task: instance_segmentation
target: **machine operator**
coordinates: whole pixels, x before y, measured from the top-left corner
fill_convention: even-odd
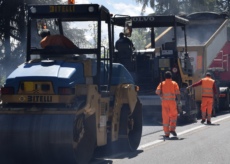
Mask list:
[[[66,37],[62,35],[51,35],[49,30],[47,29],[43,29],[40,34],[40,35],[42,38],[42,39],[40,43],[40,44],[43,49],[45,49],[46,46],[55,45],[63,47],[65,49],[79,49],[75,44]]]
[[[192,87],[196,87],[201,85],[202,87],[202,102],[201,107],[202,119],[201,123],[204,123],[206,120],[206,116],[207,118],[207,124],[211,124],[212,104],[213,106],[213,92],[215,95],[216,100],[217,98],[217,91],[216,87],[215,82],[212,78],[211,80],[211,75],[208,71],[206,74],[206,77],[201,80],[198,82],[187,87],[186,89],[188,89]]]
[[[120,35],[119,33],[120,39],[116,41],[115,47],[118,51],[117,55],[117,59],[119,60],[118,62],[124,65],[128,71],[132,71],[132,50],[134,50],[133,44],[131,40],[126,37],[124,37],[124,33],[120,33]]]
[[[177,109],[177,105],[175,100],[176,96],[178,100],[178,104],[180,104],[180,92],[178,84],[174,81],[172,81],[172,74],[170,71],[166,71],[164,75],[166,80],[159,84],[155,93],[159,95],[162,101],[162,109],[163,125],[163,129],[165,133],[165,138],[169,138],[170,132],[173,136],[177,136],[177,133],[175,132],[177,119],[177,113],[178,115]]]
[[[120,37],[116,42],[115,47],[118,51],[118,45],[123,43],[127,43],[129,46],[129,48],[134,50],[135,48],[133,45],[132,41],[126,37],[124,37],[124,33],[120,33],[119,36]]]

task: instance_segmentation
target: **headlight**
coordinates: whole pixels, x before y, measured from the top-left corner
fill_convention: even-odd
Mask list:
[[[36,13],[36,8],[35,7],[31,7],[30,9],[32,13]]]
[[[94,7],[92,6],[91,5],[88,9],[89,12],[94,12]]]

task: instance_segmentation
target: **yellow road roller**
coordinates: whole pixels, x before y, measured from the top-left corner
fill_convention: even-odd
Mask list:
[[[49,164],[53,163],[58,164],[87,164],[91,159],[97,147],[116,145],[119,151],[135,151],[138,147],[140,142],[142,131],[142,105],[137,96],[138,86],[135,85],[131,76],[124,66],[120,64],[113,63],[112,58],[113,54],[111,36],[111,16],[108,9],[97,4],[83,4],[79,5],[29,5],[27,19],[27,47],[26,62],[21,65],[9,75],[1,89],[1,96],[2,102],[0,110],[0,153],[1,163],[8,164]],[[34,35],[40,34],[41,30],[48,27],[49,23],[52,22],[59,35],[64,35],[63,27],[63,22],[72,22],[93,21],[97,22],[97,44],[96,48],[85,49],[76,49],[64,48],[59,45],[48,45],[43,49],[38,46],[34,46],[35,39]],[[103,55],[103,50],[101,44],[101,37],[102,22],[106,23],[108,31],[109,44],[107,53]]]

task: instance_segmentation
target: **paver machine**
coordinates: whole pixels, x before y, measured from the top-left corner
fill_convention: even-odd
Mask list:
[[[188,51],[191,61],[193,68],[193,81],[197,82],[204,77],[206,72],[210,72],[212,77],[215,81],[217,89],[218,97],[214,104],[213,116],[215,111],[217,112],[221,110],[229,110],[229,104],[230,100],[229,96],[230,80],[229,76],[230,72],[229,59],[229,51],[228,30],[229,17],[228,13],[224,12],[220,13],[214,12],[196,12],[189,14],[183,14],[182,17],[189,20],[189,24],[186,29],[187,33],[187,37]],[[167,28],[156,40],[156,53],[160,53],[160,48],[164,40],[172,37],[172,28]],[[195,88],[195,98],[199,112],[198,116],[201,117],[201,113],[200,106],[201,108],[202,91],[201,86]],[[177,38],[178,36],[177,49],[180,53],[184,48],[183,37],[178,33]],[[151,48],[151,44],[145,47],[147,48]]]
[[[101,54],[101,22],[106,22],[108,27],[109,49],[112,49],[111,32],[111,16],[108,10],[103,6],[96,4],[82,4],[80,5],[28,5],[27,28],[27,51],[26,62],[21,65],[8,76],[4,85],[1,90],[2,105],[0,109],[0,149],[1,163],[14,164],[38,163],[39,164],[54,163],[85,164],[89,162],[94,152],[95,148],[107,145],[118,145],[119,151],[132,151],[136,150],[140,142],[142,131],[142,105],[137,96],[137,91],[138,87],[134,85],[133,79],[123,65],[112,63],[112,51],[106,56]],[[96,21],[98,25],[97,47],[89,49],[65,49],[57,45],[50,45],[42,49],[38,47],[32,47],[33,37],[41,28],[50,19],[54,19],[56,28],[61,36],[63,33],[63,22]]]
[[[188,92],[184,92],[186,87],[192,84],[192,78],[193,70],[189,56],[187,52],[186,31],[186,26],[190,22],[186,19],[174,15],[166,16],[135,16],[131,17],[127,16],[118,16],[113,17],[113,30],[115,26],[126,26],[125,23],[127,19],[131,22],[129,28],[151,28],[151,48],[144,50],[139,50],[132,52],[127,45],[120,43],[117,47],[117,51],[114,56],[116,62],[123,63],[130,72],[133,77],[135,82],[140,88],[140,92],[138,92],[138,97],[140,98],[143,105],[143,111],[146,116],[153,116],[153,113],[161,113],[161,102],[159,97],[155,95],[155,91],[159,83],[161,83],[164,79],[164,73],[167,71],[171,71],[173,76],[172,80],[176,81],[180,87],[183,113],[179,116],[180,120],[183,121],[188,118],[194,119],[196,116],[197,111],[196,106],[194,99],[194,90],[192,89]],[[161,27],[170,27],[173,37],[162,40],[162,45],[160,49],[160,53],[155,53],[155,42],[164,34],[160,34],[156,39],[155,36],[154,28],[158,28]],[[177,34],[182,35],[184,39],[184,47],[182,51],[178,52],[177,47]]]

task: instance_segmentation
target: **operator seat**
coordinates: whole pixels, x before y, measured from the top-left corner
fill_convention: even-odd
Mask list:
[[[117,43],[117,51],[118,49],[117,57],[119,62],[126,67],[127,70],[131,71],[132,67],[132,50],[129,44],[127,43]]]
[[[60,51],[58,50],[63,50],[65,49],[61,46],[57,45],[48,45],[50,46],[46,46],[45,49],[46,50],[51,50],[55,52]]]
[[[164,49],[167,50],[171,50],[175,51],[175,46],[176,48],[175,44],[177,43],[173,42],[166,42],[165,45]]]
[[[59,52],[61,50],[65,50],[62,46],[56,45],[48,45],[50,46],[46,46],[44,50],[48,50],[54,52]],[[41,53],[40,55],[41,59],[46,59],[47,57],[48,56]],[[59,56],[64,56],[62,55],[56,55]]]

